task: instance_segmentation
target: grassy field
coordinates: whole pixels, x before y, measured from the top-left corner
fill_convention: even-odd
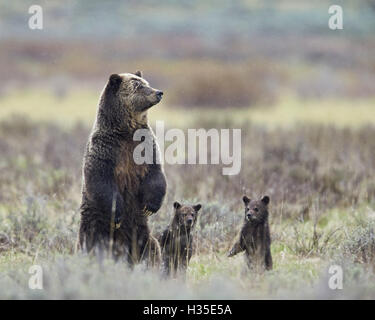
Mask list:
[[[338,127],[344,127],[357,128],[364,125],[375,123],[375,98],[359,98],[355,100],[341,99],[305,100],[287,94],[271,107],[267,105],[259,105],[253,108],[234,108],[221,110],[193,108],[187,112],[180,108],[162,103],[150,111],[150,123],[154,124],[155,120],[164,120],[167,125],[182,128],[195,128],[197,118],[209,121],[211,119],[220,124],[230,121],[236,125],[241,126],[250,121],[255,124],[269,128],[284,127],[291,127],[297,124],[313,124],[334,125]],[[96,109],[99,93],[89,90],[73,91],[61,98],[46,90],[24,90],[12,92],[0,98],[0,120],[15,114],[24,115],[35,121],[50,122],[69,127],[79,122],[90,127],[96,114]]]
[[[375,216],[375,116],[374,99],[351,101],[329,100],[303,102],[291,96],[284,98],[273,107],[261,106],[250,109],[213,111],[207,110],[186,110],[161,104],[151,111],[150,122],[163,119],[168,127],[195,128],[242,128],[242,170],[239,176],[221,176],[221,166],[165,165],[168,182],[168,193],[164,204],[158,214],[150,218],[153,233],[158,234],[170,221],[173,201],[202,203],[203,207],[196,231],[197,251],[190,264],[186,280],[162,280],[158,271],[145,271],[142,265],[130,272],[123,264],[105,260],[100,263],[91,257],[75,253],[79,216],[81,159],[88,134],[95,115],[97,95],[91,92],[71,93],[61,100],[45,91],[27,91],[3,96],[0,103],[0,298],[48,298],[52,299],[107,298],[198,298],[216,299],[283,298],[334,298],[375,298],[375,242],[374,238]],[[241,255],[230,259],[225,256],[240,228],[243,215],[241,197],[244,191],[253,198],[267,193],[271,198],[270,216],[274,270],[263,274],[251,274],[247,272]],[[339,264],[344,269],[344,289],[332,290],[328,288],[329,266]],[[30,290],[28,286],[30,265],[42,265],[44,273],[44,290]]]
[[[43,7],[44,23],[43,30],[32,30],[27,26],[30,1],[18,0],[0,6],[0,299],[20,298],[65,299],[97,298],[132,299],[162,298],[229,299],[270,298],[375,299],[375,10],[374,0],[359,1],[345,0],[337,1],[344,11],[344,30],[332,30],[328,27],[330,2],[293,0],[271,1],[248,0],[238,1],[191,0],[187,1],[115,1],[36,1]],[[195,234],[197,250],[191,261],[186,279],[162,280],[158,271],[148,271],[141,265],[130,271],[122,264],[107,259],[100,261],[75,251],[80,216],[82,156],[95,116],[100,91],[111,73],[142,70],[150,84],[164,91],[163,101],[149,111],[150,125],[154,127],[157,120],[164,120],[167,128],[242,128],[242,166],[239,176],[222,176],[222,165],[164,165],[169,187],[161,210],[149,219],[153,234],[158,235],[170,222],[173,202],[202,203],[202,208]],[[244,213],[241,199],[244,193],[253,198],[268,194],[270,198],[270,221],[274,269],[263,274],[249,273],[241,255],[228,259],[226,255],[239,231]],[[329,290],[329,267],[336,264],[344,268],[343,290]],[[39,265],[43,268],[44,290],[31,290],[28,285],[31,265]]]

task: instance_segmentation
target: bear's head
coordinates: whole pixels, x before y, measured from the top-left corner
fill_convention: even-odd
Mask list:
[[[262,222],[266,220],[268,216],[268,205],[270,201],[270,200],[269,196],[265,195],[259,200],[252,200],[247,197],[248,196],[243,196],[243,200],[245,207],[245,222],[254,223],[258,223]]]
[[[201,205],[199,204],[191,206],[187,205],[182,205],[178,202],[177,201],[173,204],[175,212],[174,219],[173,223],[175,227],[182,228],[189,230],[193,228],[194,227],[197,220],[198,213],[201,208]]]
[[[142,73],[138,71],[133,74],[129,73],[115,74],[111,75],[101,95],[99,104],[97,125],[103,128],[125,130],[135,129],[147,123],[147,110],[154,105],[160,102],[163,95],[162,91],[152,88],[146,80],[142,78]]]
[[[142,78],[142,74],[141,71],[138,71],[133,74],[129,73],[117,74],[112,74],[109,79],[107,86],[107,90],[111,90],[114,95],[119,99],[121,105],[131,110],[128,110],[135,113],[141,113],[145,111],[154,105],[160,102],[163,96],[163,92],[159,90],[152,88],[146,80]]]

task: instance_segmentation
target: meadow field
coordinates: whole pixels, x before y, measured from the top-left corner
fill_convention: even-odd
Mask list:
[[[158,271],[145,271],[142,264],[131,271],[122,263],[115,263],[109,259],[102,261],[75,251],[78,230],[81,178],[81,164],[84,147],[95,115],[98,93],[89,91],[69,94],[62,100],[46,92],[34,90],[20,94],[16,92],[1,98],[0,131],[0,298],[32,298],[65,299],[99,298],[152,299],[245,299],[272,298],[375,299],[375,237],[375,115],[373,99],[307,101],[303,102],[290,96],[267,108],[211,110],[185,110],[162,103],[150,111],[150,123],[153,127],[156,120],[164,120],[167,127],[182,128],[242,128],[242,170],[238,176],[222,176],[220,165],[164,165],[168,183],[168,192],[161,210],[150,218],[153,234],[158,235],[171,219],[174,200],[189,203],[199,202],[203,205],[195,233],[197,250],[189,266],[186,279],[162,280]],[[252,274],[246,271],[242,256],[227,259],[226,255],[240,228],[244,213],[241,198],[244,193],[254,198],[267,193],[271,198],[270,216],[274,270],[261,274]],[[332,290],[328,288],[329,268],[332,264],[342,266],[344,273],[343,290]],[[44,274],[43,290],[29,290],[29,269],[33,264],[42,266]]]
[[[331,2],[326,0],[247,0],[229,1],[194,0],[174,1],[166,0],[104,1],[96,0],[37,0],[43,12],[43,29],[30,28],[30,0],[0,2],[0,299],[318,299],[375,299],[375,1],[339,0],[343,13],[343,29],[329,27]],[[149,123],[154,128],[157,121],[164,121],[166,128],[189,129],[241,129],[241,173],[233,176],[222,176],[222,165],[164,165],[169,187],[163,206],[149,221],[154,235],[159,235],[171,220],[174,201],[203,204],[195,233],[197,251],[190,262],[186,279],[163,280],[158,270],[146,270],[142,264],[131,271],[122,263],[115,263],[110,259],[99,260],[75,250],[80,219],[81,171],[84,148],[94,120],[100,92],[111,74],[141,70],[151,86],[164,91],[163,100],[149,111]],[[240,229],[244,215],[243,194],[256,198],[266,194],[270,196],[270,223],[274,269],[262,274],[247,272],[242,254],[229,259],[227,255]],[[43,289],[29,289],[30,267],[38,265],[43,269]],[[343,269],[343,289],[333,290],[329,287],[333,265]]]

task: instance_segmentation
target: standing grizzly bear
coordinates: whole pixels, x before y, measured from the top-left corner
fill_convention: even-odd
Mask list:
[[[178,201],[173,204],[175,213],[171,223],[166,230],[162,233],[160,241],[161,245],[163,264],[163,272],[168,276],[172,274],[176,275],[177,271],[185,272],[193,253],[193,237],[191,233],[196,223],[198,212],[201,208],[201,204],[193,205],[195,206],[181,205]]]
[[[252,269],[255,267],[265,268],[267,270],[272,270],[272,259],[270,247],[271,241],[268,219],[268,205],[270,200],[268,196],[264,196],[259,200],[250,200],[247,196],[243,196],[243,201],[245,205],[245,216],[244,223],[241,230],[238,241],[235,243],[228,256],[231,257],[245,250],[245,256],[248,267]]]
[[[152,131],[148,124],[147,115],[147,110],[161,100],[163,92],[150,87],[147,81],[142,78],[142,74],[138,71],[134,74],[127,73],[111,75],[100,97],[96,120],[87,144],[84,157],[83,170],[82,202],[80,207],[81,219],[79,234],[79,246],[89,252],[96,248],[100,251],[109,249],[115,258],[123,257],[130,265],[150,256],[157,260],[160,256],[160,248],[156,239],[151,236],[147,222],[147,216],[157,212],[162,204],[166,191],[166,180],[159,159],[159,150]],[[152,163],[137,164],[134,160],[133,155],[134,150],[140,142],[134,141],[133,136],[137,129],[143,129],[150,134],[152,143],[153,157]]]

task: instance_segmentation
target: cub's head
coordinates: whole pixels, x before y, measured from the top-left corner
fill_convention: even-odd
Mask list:
[[[269,196],[265,195],[259,200],[252,200],[247,197],[248,196],[243,196],[243,200],[245,207],[245,221],[250,222],[261,222],[265,221],[268,217],[268,205],[270,201],[270,200]]]
[[[175,215],[174,218],[174,225],[179,227],[181,228],[185,228],[189,230],[193,228],[197,220],[198,213],[201,208],[201,205],[199,204],[191,206],[187,205],[182,205],[178,202],[174,202]]]
[[[109,79],[106,89],[107,93],[114,99],[117,101],[120,107],[126,108],[133,113],[142,113],[154,105],[160,102],[163,95],[162,91],[152,88],[146,80],[142,76],[142,72],[138,71],[133,74],[129,73],[117,74],[112,74]]]

